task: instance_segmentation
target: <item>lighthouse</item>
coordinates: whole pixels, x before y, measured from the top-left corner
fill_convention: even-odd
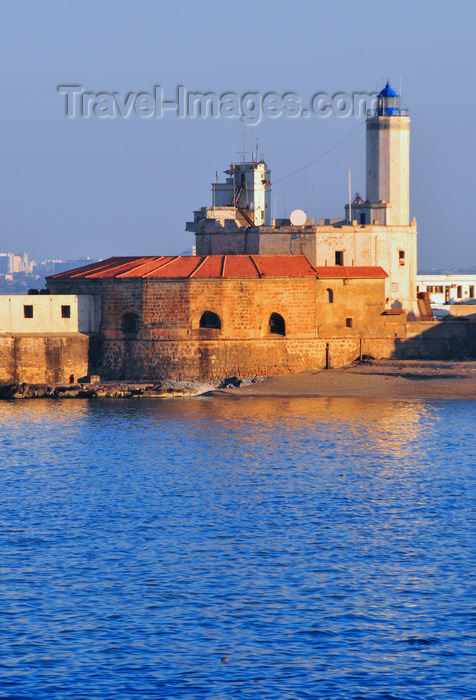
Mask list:
[[[409,207],[409,164],[410,120],[407,111],[400,108],[400,98],[388,82],[379,94],[376,109],[368,117],[366,123],[366,197],[371,209],[378,210],[379,224],[387,225],[408,226],[410,222]]]

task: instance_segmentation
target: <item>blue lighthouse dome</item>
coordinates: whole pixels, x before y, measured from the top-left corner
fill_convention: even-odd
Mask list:
[[[391,87],[388,81],[387,82],[385,87],[379,94],[383,97],[398,97],[398,95]]]
[[[378,95],[378,105],[377,112],[379,116],[398,116],[399,112],[398,95],[391,87],[388,80],[385,87]]]

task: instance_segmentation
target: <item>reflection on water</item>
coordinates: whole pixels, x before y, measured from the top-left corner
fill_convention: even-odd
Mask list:
[[[363,400],[346,398],[204,398],[163,401],[29,401],[0,404],[0,697],[43,698],[354,698],[468,698],[476,695],[471,678],[471,578],[474,567],[474,403]]]

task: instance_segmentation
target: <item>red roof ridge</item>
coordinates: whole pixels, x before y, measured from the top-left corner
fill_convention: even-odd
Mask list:
[[[92,269],[85,273],[83,271],[82,275],[86,278],[92,277],[92,276],[107,270],[107,271],[116,270],[128,264],[133,262],[137,264],[137,260],[141,261],[146,260],[148,256],[143,256],[139,258],[135,258],[134,256],[122,256],[115,259],[121,261],[111,266],[109,262],[109,264]],[[78,273],[71,275],[72,278],[78,276]]]
[[[160,265],[159,265],[152,270],[148,272],[141,276],[142,278],[148,277],[152,275],[158,270],[163,268],[172,263],[176,260],[181,256],[175,255],[177,256],[172,256],[171,258]],[[161,256],[162,258],[166,256]]]
[[[110,258],[83,266],[74,268],[56,274],[51,276],[53,278],[59,278],[65,275],[69,277],[74,277],[80,270],[83,276],[87,270],[91,271],[94,269],[96,271],[110,267],[111,261],[123,260],[122,261],[126,260],[130,262],[135,259],[134,256],[127,257],[125,256],[112,256]],[[121,264],[125,264],[124,262]]]
[[[318,265],[312,267],[316,272],[318,278],[332,277],[337,278],[386,278],[389,276],[381,266],[316,266]]]
[[[263,276],[263,275],[260,270],[256,261],[255,260],[253,255],[249,255],[248,257],[250,258],[258,274],[259,278],[262,278]]]
[[[130,268],[130,269],[120,273],[116,275],[117,278],[121,278],[129,276],[131,272],[137,269],[143,265],[147,265],[156,261],[158,261],[164,258],[164,256],[144,256],[141,258],[137,258],[137,264]]]
[[[202,256],[202,258],[199,262],[197,266],[195,268],[188,276],[190,278],[192,278],[199,269],[205,262],[208,258],[210,256]],[[185,256],[178,256],[181,257],[187,257]],[[194,256],[189,256],[192,257]]]

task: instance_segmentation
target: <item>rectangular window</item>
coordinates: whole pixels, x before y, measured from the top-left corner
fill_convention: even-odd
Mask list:
[[[346,318],[346,327],[351,328],[352,328],[353,324],[353,318]]]
[[[470,285],[469,288],[469,296],[472,298],[474,298],[474,285]]]
[[[61,317],[69,319],[71,316],[71,307],[68,305],[62,305],[61,308]]]
[[[457,298],[460,299],[462,298],[462,286],[458,285],[460,286],[457,286]]]
[[[33,318],[33,305],[25,305],[23,306],[24,314],[24,318]]]
[[[399,253],[399,264],[403,266],[405,265],[405,252],[404,250],[400,250]]]
[[[366,223],[366,214],[364,213],[360,213],[360,225],[365,225]]]
[[[335,265],[338,266],[343,266],[344,264],[344,251],[335,251]]]

